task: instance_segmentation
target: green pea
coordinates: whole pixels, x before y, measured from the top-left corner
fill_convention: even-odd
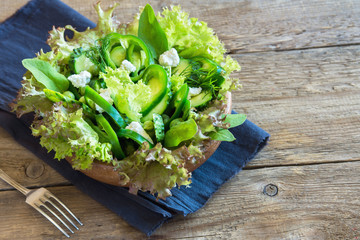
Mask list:
[[[74,93],[73,93],[70,91],[65,91],[63,94],[63,95],[72,99],[75,99],[75,97]]]

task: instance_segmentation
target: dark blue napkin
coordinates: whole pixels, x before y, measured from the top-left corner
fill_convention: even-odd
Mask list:
[[[10,18],[0,25],[0,126],[7,130],[16,140],[57,171],[81,190],[120,216],[130,224],[148,235],[169,219],[180,214],[185,216],[196,211],[202,207],[219,187],[242,169],[266,144],[269,134],[248,120],[242,125],[231,130],[237,140],[231,143],[223,142],[213,156],[204,164],[193,173],[191,188],[174,188],[172,192],[173,196],[157,202],[150,194],[141,192],[136,196],[128,193],[126,188],[116,187],[98,182],[73,169],[66,161],[58,161],[53,159],[53,153],[49,153],[39,145],[38,140],[32,136],[29,126],[33,119],[33,114],[28,114],[17,120],[14,114],[9,112],[8,104],[15,98],[18,90],[21,86],[20,82],[25,71],[21,64],[22,59],[32,57],[42,48],[46,51],[50,49],[45,42],[49,31],[53,25],[57,27],[71,24],[81,31],[89,27],[95,27],[93,23],[65,4],[57,0],[33,0],[22,8]]]

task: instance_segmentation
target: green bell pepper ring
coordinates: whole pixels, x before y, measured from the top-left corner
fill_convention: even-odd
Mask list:
[[[101,53],[107,65],[114,69],[119,66],[120,61],[113,58],[118,54],[122,59],[125,55],[115,53],[120,51],[119,46],[126,50],[126,59],[130,61],[134,65],[136,66],[136,71],[134,74],[136,79],[132,80],[139,80],[138,76],[140,71],[145,68],[154,63],[153,58],[146,44],[139,38],[135,36],[131,35],[122,35],[118,33],[111,33],[106,35],[102,42]],[[134,55],[135,53],[140,56],[135,57]],[[140,63],[135,62],[139,59]],[[117,52],[111,52],[115,50]],[[143,51],[143,57],[141,51]],[[113,60],[111,57],[112,54]]]
[[[146,69],[143,75],[143,79],[145,84],[149,86],[150,86],[151,92],[151,96],[149,101],[148,104],[143,107],[141,112],[143,116],[145,116],[154,108],[155,108],[164,97],[167,93],[168,87],[168,79],[167,74],[163,67],[162,66],[153,64],[146,68]],[[161,111],[160,114],[162,113]]]
[[[194,119],[190,118],[189,120],[183,122],[179,121],[175,124],[173,124],[171,128],[166,132],[164,142],[164,146],[167,147],[174,147],[178,146],[181,142],[191,139],[197,132],[198,128],[196,123]]]
[[[85,89],[85,97],[90,99],[103,109],[106,113],[107,112],[117,125],[121,128],[125,128],[126,124],[124,120],[121,116],[119,112],[108,102],[99,94],[89,86],[86,86]]]
[[[183,120],[187,120],[190,114],[191,104],[190,100],[186,99],[183,107],[183,113],[182,118]]]
[[[168,129],[170,122],[175,119],[180,117],[187,99],[189,91],[189,88],[187,84],[184,84],[175,94],[172,99],[166,111],[167,115],[171,116],[170,117],[169,121],[166,123],[165,128],[166,129]]]
[[[97,126],[88,118],[84,118],[84,119],[94,131],[98,134],[99,138],[99,142],[104,143],[110,143],[110,141],[108,135],[105,133]]]
[[[110,124],[105,118],[102,114],[98,114],[100,115],[96,115],[96,120],[98,124],[99,125],[103,128],[107,135],[110,142],[112,146],[112,151],[114,155],[117,159],[121,159],[125,158],[125,155],[122,149],[117,136],[115,132],[112,128]]]
[[[151,149],[152,148],[155,146],[151,143],[145,138],[141,135],[136,132],[129,129],[121,129],[117,131],[116,132],[116,133],[119,138],[123,137],[132,139],[133,140],[140,145],[141,145],[145,142],[148,142]]]

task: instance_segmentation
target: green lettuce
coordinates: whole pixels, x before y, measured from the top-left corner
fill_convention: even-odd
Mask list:
[[[72,158],[73,167],[77,169],[86,169],[91,168],[92,163],[96,159],[104,162],[111,163],[113,160],[110,143],[100,143],[98,135],[83,118],[83,114],[82,109],[73,108],[71,109],[63,107],[60,103],[54,103],[52,111],[46,112],[44,116],[34,121],[32,127],[32,134],[35,136],[40,136],[40,144],[49,151],[54,150],[56,159]]]
[[[110,91],[113,97],[115,106],[119,111],[127,116],[130,120],[140,122],[142,115],[140,112],[150,99],[151,95],[151,87],[145,84],[141,80],[135,83],[131,80],[129,76],[129,72],[120,68],[114,69],[106,68],[106,73],[100,73],[100,77],[104,79],[107,87]]]
[[[211,59],[218,63],[223,62],[223,56],[226,51],[223,44],[214,33],[213,29],[209,28],[206,23],[195,18],[189,18],[189,14],[181,10],[181,6],[173,6],[171,9],[165,8],[161,14],[157,16],[158,21],[166,34],[170,48],[175,47],[179,53],[179,55],[185,58],[189,58],[197,56],[203,56]]]
[[[150,150],[148,144],[143,144],[143,146],[133,154],[121,161],[117,162],[116,168],[120,173],[125,184],[129,184],[129,191],[135,193],[139,190],[144,191],[148,191],[152,194],[157,194],[157,198],[165,199],[166,197],[171,196],[171,189],[176,186],[188,185],[192,182],[190,181],[191,173],[184,166],[187,162],[192,161],[193,156],[185,146],[173,152],[162,147],[163,146],[159,143],[153,148]],[[199,155],[199,149],[197,152],[192,146],[191,151]]]
[[[79,32],[74,28],[70,25],[63,27],[53,28],[49,33],[49,37],[47,43],[55,53],[61,53],[61,59],[58,60],[61,62],[66,64],[69,59],[70,55],[73,51],[73,50],[81,47],[84,49],[88,49],[94,46],[94,45],[99,39],[112,32],[116,32],[120,26],[112,19],[113,12],[117,5],[116,3],[110,8],[105,11],[101,10],[100,3],[99,1],[95,6],[95,8],[99,18],[96,27],[92,29],[88,28],[84,32]],[[65,35],[65,30],[69,30],[73,32],[73,36],[71,39],[67,39]]]
[[[31,112],[36,112],[38,113],[43,112],[50,111],[52,106],[52,101],[48,100],[44,92],[43,93],[44,86],[40,83],[28,72],[23,76],[22,87],[17,96],[16,103],[11,103],[10,105],[13,111],[16,111],[17,116],[20,117],[24,114]]]

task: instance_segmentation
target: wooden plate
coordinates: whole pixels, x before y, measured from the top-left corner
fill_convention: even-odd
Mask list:
[[[113,166],[99,161],[94,161],[92,168],[88,170],[78,170],[80,171],[89,177],[99,181],[105,183],[117,186],[127,187],[127,185],[123,185],[120,178],[119,174],[115,171],[114,172]],[[212,154],[216,151],[219,146],[221,142],[219,141],[212,140],[205,146],[204,151],[205,158],[199,159],[196,164],[187,163],[184,167],[191,172],[201,166],[206,160],[210,158]],[[225,113],[231,113],[231,94],[229,91],[226,95],[227,107],[226,105]],[[71,158],[66,158],[66,159],[71,165]]]

